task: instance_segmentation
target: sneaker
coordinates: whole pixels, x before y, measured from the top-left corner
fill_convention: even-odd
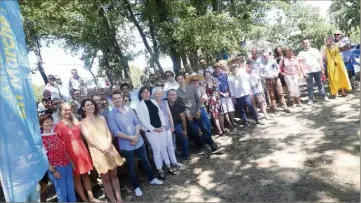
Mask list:
[[[200,155],[204,154],[204,149],[202,148],[203,149],[200,149],[196,152]]]
[[[309,105],[313,105],[315,103],[311,100],[309,100],[307,104]]]
[[[290,109],[289,108],[285,108],[284,111],[287,113],[291,113]]]
[[[149,183],[152,185],[162,185],[163,183],[163,181],[159,180],[156,178],[155,178]]]
[[[264,123],[260,121],[256,121],[256,124],[262,125],[266,125]]]
[[[298,104],[295,106],[299,107],[302,107],[302,104]]]
[[[218,148],[217,146],[216,148],[212,149],[212,154],[215,154],[220,152],[224,150],[224,148],[222,147]]]
[[[137,197],[141,197],[142,196],[142,192],[140,188],[139,187],[134,190],[135,194]]]
[[[324,99],[327,103],[328,102],[330,101],[328,97],[326,96],[325,95]]]

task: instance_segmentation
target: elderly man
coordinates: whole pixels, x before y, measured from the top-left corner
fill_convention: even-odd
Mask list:
[[[84,88],[84,84],[85,86],[83,79],[79,76],[77,71],[76,69],[72,69],[71,72],[72,76],[69,80],[69,90],[70,94],[72,94],[74,90],[83,90]]]
[[[209,71],[211,73],[215,72],[214,71],[213,67],[211,66],[207,66],[206,60],[202,59],[199,61],[200,67],[199,71],[198,69],[198,74],[203,75],[205,71]]]

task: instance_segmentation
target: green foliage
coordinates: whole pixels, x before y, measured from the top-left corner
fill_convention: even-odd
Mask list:
[[[351,34],[351,32],[360,28],[360,1],[358,0],[333,0],[329,10],[329,12],[334,22],[338,28],[347,34]]]
[[[300,44],[303,38],[309,38],[312,43],[312,47],[321,48],[324,44],[324,39],[328,34],[332,33],[333,27],[325,22],[325,19],[321,17],[319,13],[319,9],[310,5],[305,4],[302,2],[297,2],[285,6],[282,10],[278,11],[276,21],[274,24],[270,24],[266,26],[265,32],[266,33],[265,39],[275,45],[286,45],[290,46],[297,51],[301,48]]]
[[[132,66],[131,64],[130,69],[130,77],[132,81],[134,87],[138,87],[141,83],[140,81],[140,77],[143,75],[143,71],[139,68],[135,66]]]
[[[41,86],[35,85],[33,83],[32,88],[34,93],[35,99],[37,102],[41,102],[41,101],[43,97],[43,93],[44,85],[39,85]]]

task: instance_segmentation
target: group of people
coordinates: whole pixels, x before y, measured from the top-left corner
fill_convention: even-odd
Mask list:
[[[322,76],[326,75],[330,85],[331,95],[337,97],[339,90],[344,97],[351,87],[345,64],[349,63],[345,59],[349,41],[341,39],[337,32],[335,35],[327,38],[324,52],[311,47],[309,39],[302,40],[303,49],[296,58],[291,47],[277,47],[273,56],[269,51],[259,51],[256,47],[251,50],[250,57],[240,56],[227,62],[219,61],[208,67],[205,60],[200,61],[201,69],[194,73],[186,72],[175,74],[171,71],[166,71],[164,80],[153,75],[141,77],[141,85],[137,90],[127,80],[109,91],[104,89],[94,92],[88,91],[87,98],[81,98],[80,79],[75,70],[72,71],[74,77],[70,78],[72,99],[66,102],[61,97],[57,89],[51,88],[56,78],[49,74],[49,83],[44,91],[44,98],[39,105],[39,119],[43,142],[49,161],[49,170],[43,180],[50,179],[55,187],[58,201],[76,202],[75,191],[82,201],[99,202],[93,195],[89,174],[96,172],[101,177],[106,195],[113,202],[122,202],[117,169],[126,162],[130,181],[136,196],[143,196],[138,179],[138,160],[151,185],[162,185],[168,174],[177,175],[183,166],[177,159],[190,160],[192,148],[199,154],[205,153],[205,148],[210,148],[210,153],[224,153],[224,148],[219,146],[212,138],[212,134],[224,135],[242,126],[246,129],[252,124],[248,117],[252,117],[256,125],[264,125],[262,118],[269,119],[267,105],[269,105],[271,112],[279,111],[278,104],[286,113],[291,113],[292,108],[302,107],[299,85],[299,78],[307,78],[308,104],[314,104],[313,86],[315,81],[319,91],[325,101],[330,101],[323,87]],[[240,125],[235,121],[237,117],[244,122]],[[328,66],[325,72],[324,60]],[[285,95],[291,104],[287,105]],[[156,173],[152,169],[153,161]]]

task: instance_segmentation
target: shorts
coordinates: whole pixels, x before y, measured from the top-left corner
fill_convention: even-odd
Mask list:
[[[230,97],[226,98],[221,98],[222,111],[223,113],[234,112],[235,110],[234,104],[232,98]]]
[[[265,101],[264,95],[262,93],[258,93],[254,95],[253,96],[253,97],[255,101],[255,103],[257,107],[258,108],[260,109],[264,103]]]

